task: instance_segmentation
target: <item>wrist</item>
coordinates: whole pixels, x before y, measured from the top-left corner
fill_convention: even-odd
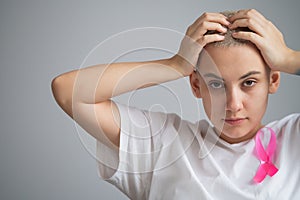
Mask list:
[[[169,65],[175,69],[182,74],[183,77],[188,76],[193,72],[194,68],[191,63],[190,63],[179,55],[177,54],[172,57],[168,59]]]
[[[291,49],[288,49],[288,54],[287,52],[285,66],[286,70],[283,70],[286,72],[292,74],[299,74],[300,68],[300,51],[295,51]]]

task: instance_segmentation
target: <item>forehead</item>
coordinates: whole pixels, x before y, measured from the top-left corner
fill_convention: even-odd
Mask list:
[[[258,49],[254,45],[250,44],[245,44],[245,45],[225,47],[218,47],[210,45],[206,46],[201,53],[199,58],[198,67],[200,72],[204,73],[208,72],[213,73],[220,74],[223,76],[228,75],[226,76],[241,75],[253,70],[258,71],[265,72],[267,66]]]

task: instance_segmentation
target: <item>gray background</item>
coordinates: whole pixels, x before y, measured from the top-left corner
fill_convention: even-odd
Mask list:
[[[299,10],[300,1],[296,0],[283,1],[279,0],[225,1],[197,0],[177,1],[173,0],[161,1],[122,0],[116,1],[75,1],[71,0],[53,1],[37,1],[29,0],[25,1],[1,0],[0,5],[0,65],[1,69],[0,80],[1,102],[0,106],[1,116],[0,125],[1,129],[0,138],[0,199],[44,199],[127,199],[116,188],[98,178],[95,160],[88,152],[78,136],[74,122],[60,109],[54,101],[50,88],[51,80],[59,74],[74,69],[79,68],[89,52],[97,45],[109,37],[122,31],[139,27],[151,26],[169,28],[183,33],[194,20],[205,11],[212,12],[245,8],[256,8],[277,25],[285,36],[286,42],[289,47],[300,50],[300,30],[299,26],[300,14]],[[282,79],[282,84],[278,93],[271,96],[270,103],[264,121],[274,120],[291,113],[300,111],[299,100],[300,77],[283,74]],[[186,80],[182,80],[167,84],[179,97],[182,110],[196,110],[188,103],[191,96]],[[121,59],[126,60],[134,59],[139,60],[157,58],[171,54],[150,50],[137,52]],[[140,103],[148,100],[150,104],[153,96],[163,95],[163,90],[152,95],[153,90],[144,90],[144,97],[138,92],[130,103],[139,106],[145,106]],[[105,54],[98,54],[99,62],[106,62],[110,57]],[[194,121],[197,117],[187,112],[182,116]],[[168,105],[168,98],[159,98],[160,105]],[[128,43],[120,43],[108,52],[113,52]],[[162,108],[168,111],[172,111],[172,107]],[[119,97],[119,101],[124,101],[123,97]],[[173,43],[178,46],[180,41]]]

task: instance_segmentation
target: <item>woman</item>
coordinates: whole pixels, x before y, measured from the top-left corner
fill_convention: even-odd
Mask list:
[[[99,165],[99,173],[102,178],[115,185],[131,199],[295,199],[300,197],[298,186],[300,178],[299,160],[300,124],[300,114],[294,114],[263,126],[261,122],[267,106],[268,94],[276,92],[280,81],[280,72],[300,75],[300,52],[292,50],[286,46],[281,33],[276,27],[256,10],[251,9],[230,13],[204,13],[187,29],[186,36],[182,41],[179,52],[171,58],[147,62],[117,63],[93,66],[63,74],[55,78],[52,83],[54,97],[64,111],[97,140],[97,155],[101,161]],[[192,91],[196,98],[202,98],[204,109],[213,126],[204,120],[194,123],[183,120],[177,115],[158,112],[151,112],[130,107],[111,101],[112,97],[141,88],[149,87],[154,85],[181,78],[189,75]]]

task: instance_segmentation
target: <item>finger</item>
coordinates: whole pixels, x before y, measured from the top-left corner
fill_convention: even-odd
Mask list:
[[[229,22],[227,17],[220,13],[205,13],[201,15],[194,23],[196,25],[197,25],[204,21],[216,22],[220,23],[224,25],[227,25],[231,22]]]
[[[241,10],[228,19],[230,20],[232,24],[229,25],[229,28],[234,29],[238,27],[247,27],[254,31],[260,31],[258,32],[262,33],[264,27],[267,25],[268,21],[266,18],[257,11],[254,9],[251,9],[247,10]],[[259,30],[254,30],[257,28],[259,28]],[[246,21],[247,23],[249,25],[246,25]],[[244,23],[243,25],[240,23]]]
[[[205,13],[199,17],[189,28],[192,32],[196,29],[202,24],[205,22],[213,22],[221,24],[224,26],[228,26],[230,23],[227,18],[223,15],[219,13]]]
[[[201,37],[206,33],[208,32],[206,31],[216,31],[221,33],[225,33],[227,32],[227,28],[223,27],[221,24],[212,22],[206,22],[206,21],[204,22],[198,26],[195,30],[191,35],[191,37],[196,38],[196,39]]]
[[[249,18],[256,18],[258,20],[266,20],[264,16],[256,10],[254,9],[249,9],[245,10],[241,10],[237,11],[237,13],[230,17],[229,20],[231,22],[233,22],[238,19]]]
[[[202,37],[198,40],[197,39],[197,43],[201,45],[202,46],[204,46],[210,43],[224,40],[225,38],[225,36],[218,34],[214,34],[210,35],[206,35]]]
[[[236,32],[232,33],[232,36],[235,38],[240,39],[247,40],[251,42],[256,45],[258,49],[262,50],[263,44],[263,38],[257,34],[252,32],[248,32],[238,31],[240,32]]]
[[[233,30],[240,27],[247,27],[251,30],[262,36],[263,33],[266,26],[266,24],[263,25],[261,22],[256,20],[256,19],[251,18],[249,19],[239,19],[235,21],[230,26],[229,24],[229,28]]]

